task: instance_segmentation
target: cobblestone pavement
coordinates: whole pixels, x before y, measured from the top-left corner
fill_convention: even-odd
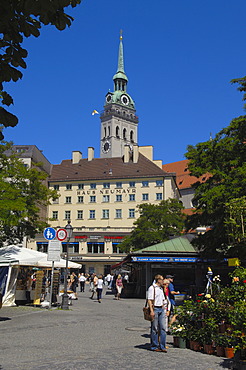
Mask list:
[[[186,369],[212,370],[216,369],[231,368],[230,360],[185,349],[173,348],[171,336],[167,336],[168,354],[149,351],[149,323],[143,319],[142,310],[145,301],[141,299],[123,299],[119,301],[115,300],[113,295],[105,289],[101,305],[95,300],[89,299],[90,295],[87,285],[87,291],[79,294],[79,299],[74,302],[68,311],[53,308],[50,310],[31,307],[3,307],[0,311],[0,331],[1,335],[0,346],[0,370],[18,369],[57,369],[61,370],[78,369],[98,369],[102,370],[125,369],[163,369],[167,370]]]

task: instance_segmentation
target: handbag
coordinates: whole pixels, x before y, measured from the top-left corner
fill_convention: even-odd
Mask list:
[[[145,306],[143,308],[144,319],[148,321],[152,321],[151,322],[154,320],[154,316],[151,316],[150,313],[150,307],[147,307],[148,301],[148,299],[146,299]],[[155,286],[154,289],[154,297],[153,301],[155,301]]]

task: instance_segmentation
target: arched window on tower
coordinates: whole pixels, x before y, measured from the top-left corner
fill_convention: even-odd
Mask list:
[[[123,139],[126,140],[126,128],[124,128],[123,131]]]
[[[120,137],[119,134],[119,126],[116,126],[116,137],[119,138]]]
[[[108,126],[108,136],[110,136],[110,126]]]
[[[131,129],[130,136],[130,141],[133,142],[134,142],[134,133]]]
[[[104,127],[104,139],[106,136],[106,127]]]

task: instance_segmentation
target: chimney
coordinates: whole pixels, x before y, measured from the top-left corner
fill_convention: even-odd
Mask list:
[[[126,145],[124,147],[124,163],[129,163],[129,147],[130,146]]]
[[[88,161],[92,161],[90,160],[94,159],[94,148],[92,147],[88,147]]]
[[[133,148],[133,163],[138,163],[139,155],[139,149],[138,145],[134,145]]]
[[[79,163],[79,162],[82,158],[82,153],[79,151],[73,151],[72,154],[72,164],[76,164]]]

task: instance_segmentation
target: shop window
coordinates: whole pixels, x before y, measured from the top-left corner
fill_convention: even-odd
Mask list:
[[[48,243],[37,243],[37,251],[45,253],[49,252],[48,251]]]
[[[96,243],[88,242],[87,245],[88,253],[96,254],[100,254],[104,253],[104,243]]]
[[[112,243],[112,245],[113,253],[118,254],[123,253],[125,252],[121,251],[120,247],[120,243]]]

